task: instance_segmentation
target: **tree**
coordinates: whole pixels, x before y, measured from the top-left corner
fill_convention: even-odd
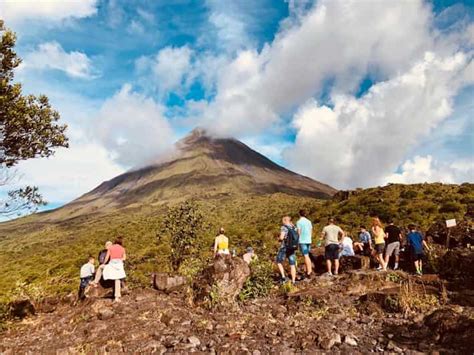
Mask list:
[[[21,61],[14,50],[16,39],[15,34],[4,27],[4,23],[0,19],[0,33],[1,37],[0,48],[0,165],[1,173],[0,186],[9,185],[15,173],[11,170],[19,161],[40,157],[47,157],[53,155],[55,147],[68,147],[68,140],[65,134],[66,126],[58,123],[60,117],[59,113],[52,108],[47,97],[43,95],[22,95],[22,87],[20,83],[14,83],[14,70],[20,65]],[[5,200],[0,202],[0,214],[10,214],[33,209],[37,206],[45,203],[36,187],[27,187],[9,192]]]
[[[205,224],[203,219],[203,215],[196,204],[187,201],[173,208],[171,208],[164,220],[164,234],[170,238],[171,254],[171,263],[174,270],[177,271],[184,260],[194,254],[198,245],[199,237],[202,235]],[[160,233],[157,237],[161,237]]]

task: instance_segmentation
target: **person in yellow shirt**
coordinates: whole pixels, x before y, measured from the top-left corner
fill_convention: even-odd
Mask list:
[[[229,242],[228,238],[224,235],[225,231],[224,228],[221,227],[218,234],[215,239],[214,248],[214,254],[215,256],[222,255],[230,255],[229,248]]]
[[[375,254],[376,258],[380,265],[376,270],[381,270],[386,271],[386,264],[383,255],[385,247],[385,234],[384,229],[381,222],[379,218],[375,217],[372,221],[372,229],[371,229],[375,242]]]

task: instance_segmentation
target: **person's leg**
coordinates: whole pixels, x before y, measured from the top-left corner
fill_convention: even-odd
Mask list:
[[[306,275],[309,276],[312,274],[312,264],[311,259],[309,254],[310,252],[310,245],[308,244],[300,244],[300,250],[304,258],[304,260]]]
[[[421,275],[423,271],[422,268],[422,260],[420,257],[419,264],[419,271]]]
[[[99,282],[102,276],[103,270],[105,266],[106,265],[100,265],[97,270],[96,273],[95,278],[92,282],[93,285],[97,285]]]
[[[292,253],[294,254],[289,255],[288,258],[289,263],[290,267],[291,280],[293,284],[296,282],[296,254]]]
[[[115,280],[115,289],[114,296],[115,300],[119,300],[121,297],[121,280],[119,279],[117,280]]]
[[[332,263],[330,259],[328,258],[326,261],[327,269],[327,273],[330,274],[332,273]]]
[[[335,264],[334,269],[335,269],[334,274],[337,275],[338,275],[339,271],[339,259],[335,259],[334,262],[334,266]]]
[[[285,273],[283,265],[280,263],[277,264],[280,274],[281,278],[284,279],[285,277]]]
[[[400,247],[400,243],[398,242],[397,241],[394,252],[395,254],[395,261],[394,270],[397,270],[399,267],[399,259]]]
[[[308,254],[304,256],[306,272],[308,276],[311,276],[312,272],[312,264],[311,260],[309,256],[309,254]]]

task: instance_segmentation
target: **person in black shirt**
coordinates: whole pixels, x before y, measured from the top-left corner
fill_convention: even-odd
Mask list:
[[[385,262],[387,266],[390,258],[394,253],[395,257],[395,261],[394,270],[397,270],[399,266],[399,262],[400,242],[402,237],[401,235],[401,231],[398,227],[394,225],[393,221],[390,221],[389,225],[384,230],[386,235],[385,237],[387,240],[386,244],[387,246],[385,254]]]

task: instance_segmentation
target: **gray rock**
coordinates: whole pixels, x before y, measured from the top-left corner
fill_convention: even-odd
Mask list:
[[[337,344],[341,344],[341,337],[340,335],[336,333],[332,333],[329,337],[324,338],[321,342],[320,346],[324,349],[326,350],[330,350],[333,346]]]
[[[200,339],[195,336],[192,336],[188,338],[189,343],[194,347],[197,347],[201,345],[201,343]]]
[[[346,335],[344,339],[344,343],[349,345],[352,346],[357,346],[357,341],[355,337],[351,335]]]
[[[97,315],[99,320],[107,320],[113,318],[114,314],[114,312],[110,309],[102,309],[100,310],[99,310]]]

